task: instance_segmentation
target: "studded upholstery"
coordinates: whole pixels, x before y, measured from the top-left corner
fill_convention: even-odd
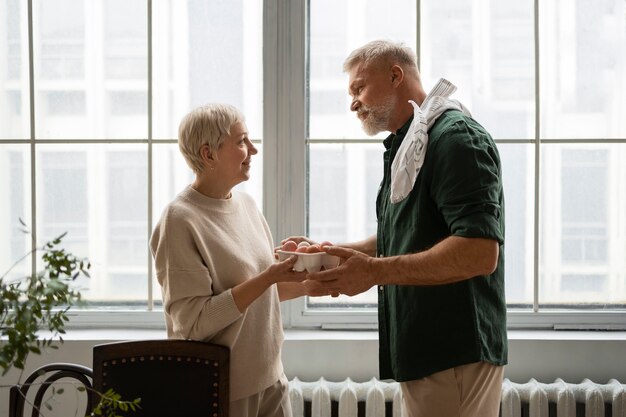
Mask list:
[[[209,343],[181,340],[147,340],[122,342],[96,345],[93,350],[93,360],[94,390],[105,393],[110,387],[125,400],[131,401],[136,398],[141,398],[140,405],[141,409],[128,415],[157,417],[162,416],[185,416],[228,417],[229,348]]]

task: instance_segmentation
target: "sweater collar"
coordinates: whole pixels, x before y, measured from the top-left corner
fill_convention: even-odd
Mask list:
[[[197,206],[207,209],[218,210],[224,212],[231,212],[237,209],[240,194],[233,190],[229,199],[218,199],[207,196],[194,189],[190,184],[181,192],[181,196]]]

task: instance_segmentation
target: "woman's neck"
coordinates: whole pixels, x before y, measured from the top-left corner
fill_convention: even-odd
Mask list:
[[[213,178],[208,178],[202,175],[196,175],[196,179],[194,181],[191,185],[193,189],[208,197],[216,199],[227,199],[231,198],[232,194],[232,188],[220,182]]]

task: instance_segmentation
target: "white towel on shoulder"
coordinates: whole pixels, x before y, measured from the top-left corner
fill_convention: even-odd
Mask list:
[[[469,110],[458,101],[449,99],[450,95],[456,91],[456,87],[450,81],[441,78],[424,100],[421,109],[414,101],[408,100],[414,109],[414,117],[393,161],[391,169],[391,192],[390,197],[391,203],[397,203],[406,198],[412,189],[424,161],[428,143],[428,131],[434,124],[438,117],[446,111],[452,109],[458,110],[471,117]]]

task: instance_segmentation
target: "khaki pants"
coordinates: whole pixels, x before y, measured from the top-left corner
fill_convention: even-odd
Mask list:
[[[246,398],[230,402],[229,407],[229,417],[292,417],[291,403],[289,397],[289,388],[288,381],[285,374],[273,385],[261,392]]]
[[[400,383],[403,395],[403,417],[498,417],[500,408],[500,401],[504,366],[495,366],[485,362],[478,362],[445,370],[434,374],[422,379]]]

